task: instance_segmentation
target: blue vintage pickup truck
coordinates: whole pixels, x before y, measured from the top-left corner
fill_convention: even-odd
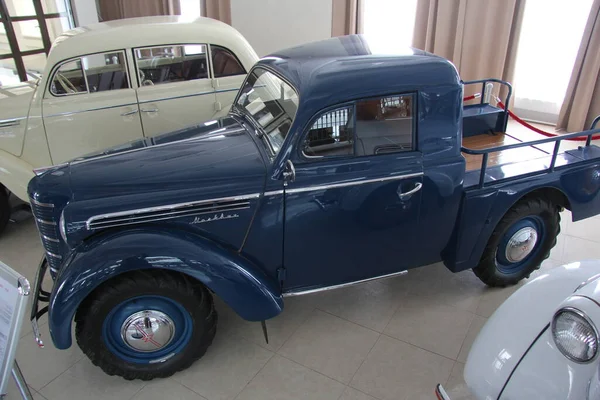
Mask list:
[[[463,83],[453,65],[445,59],[417,50],[380,53],[372,51],[366,38],[359,35],[334,38],[277,52],[260,60],[249,73],[228,116],[165,135],[130,143],[41,172],[29,184],[29,196],[46,254],[39,267],[32,318],[37,333],[37,318],[47,310],[53,344],[62,350],[72,345],[71,325],[74,319],[76,340],[84,353],[107,373],[134,379],[165,377],[192,364],[206,352],[216,332],[217,316],[211,296],[218,296],[246,320],[263,322],[281,313],[285,298],[401,274],[412,268],[441,261],[452,271],[471,269],[486,285],[497,286],[511,285],[530,275],[550,253],[559,232],[559,212],[567,207],[576,221],[600,213],[600,149],[589,142],[595,130],[521,143],[506,133],[508,110],[483,101],[463,107],[464,85],[498,82],[507,90],[504,105],[510,102],[510,85],[493,79]],[[574,150],[558,151],[561,138],[589,137],[586,144]],[[54,282],[51,292],[40,285],[48,269]]]

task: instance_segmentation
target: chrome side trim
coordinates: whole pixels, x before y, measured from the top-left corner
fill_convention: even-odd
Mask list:
[[[52,221],[43,220],[43,219],[36,218],[36,221],[40,223],[45,225],[56,226],[56,223]]]
[[[60,243],[60,241],[56,239],[52,238],[49,237],[42,234],[41,233],[41,237],[46,240],[49,241],[56,243]]]
[[[38,206],[48,208],[54,208],[54,204],[50,203],[43,203],[38,201],[33,198],[30,198],[30,202]],[[48,168],[52,168],[54,167],[50,167]]]
[[[185,95],[176,96],[160,98],[152,100],[148,100],[140,101],[139,104],[144,104],[148,103],[164,101],[177,99],[184,98],[199,96],[211,94],[214,94],[215,92],[211,90],[211,91],[197,93]]]
[[[244,195],[211,199],[191,202],[179,203],[167,205],[130,210],[93,216],[86,221],[86,227],[89,231],[91,223],[105,219],[114,218],[152,212],[169,211],[179,208],[196,206],[201,205],[218,202],[233,201],[255,199],[260,197],[260,193],[253,193]]]
[[[20,121],[26,119],[26,117],[21,117],[17,118],[14,118],[10,119],[0,120],[0,128],[5,128],[9,127],[16,126],[20,125]]]
[[[48,251],[46,251],[46,254],[54,258],[58,259],[62,259],[62,256],[60,255],[55,254]]]
[[[264,192],[264,197],[270,196],[281,195],[284,193],[284,190],[277,190],[273,191],[270,191]]]
[[[389,278],[397,276],[405,275],[409,272],[406,270],[401,271],[376,277],[369,278],[352,282],[346,283],[325,287],[294,292],[294,291],[289,292],[281,294],[284,297],[291,297],[298,296],[315,293],[342,288],[371,281],[376,280]]]
[[[137,106],[137,103],[128,103],[126,104],[120,104],[118,105],[101,107],[75,111],[58,113],[45,116],[43,117],[46,118],[62,116],[68,116],[77,114],[87,112],[97,111],[110,109],[131,106]]]
[[[423,171],[418,173],[415,173],[403,175],[385,177],[372,179],[356,180],[330,184],[326,185],[312,186],[297,188],[287,189],[285,194],[290,194],[321,190],[351,186],[372,183],[406,179],[422,176],[424,175]]]
[[[232,89],[221,89],[215,90],[215,93],[222,93],[234,91],[236,92],[239,91],[239,88],[234,88]]]

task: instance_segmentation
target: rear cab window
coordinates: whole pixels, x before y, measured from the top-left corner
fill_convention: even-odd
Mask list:
[[[317,116],[307,133],[303,143],[302,151],[305,157],[310,158],[337,157],[342,156],[368,156],[411,151],[416,151],[414,117],[414,94],[402,94],[361,100],[325,112]]]

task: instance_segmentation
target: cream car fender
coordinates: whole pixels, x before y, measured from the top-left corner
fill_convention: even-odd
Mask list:
[[[27,185],[30,180],[34,176],[33,167],[29,164],[21,159],[5,151],[0,150],[0,183],[4,186],[11,192],[21,199],[27,199]]]
[[[600,264],[588,261],[582,261],[569,264],[554,269],[551,274],[542,274],[518,290],[502,304],[490,318],[477,337],[470,351],[465,368],[464,377],[467,384],[477,398],[497,399],[511,374],[535,339],[546,329],[559,305],[590,277],[600,273]]]

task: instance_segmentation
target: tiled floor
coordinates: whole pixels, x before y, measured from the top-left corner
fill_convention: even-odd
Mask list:
[[[259,324],[243,321],[223,303],[216,302],[220,316],[217,337],[206,355],[189,369],[167,379],[149,382],[133,381],[108,376],[92,365],[76,346],[64,351],[55,350],[49,341],[46,322],[41,328],[49,345],[39,350],[34,343],[29,323],[24,324],[17,359],[37,399],[163,399],[208,400],[321,399],[343,400],[392,399],[433,399],[433,387],[438,382],[444,383],[455,399],[470,399],[461,374],[471,343],[489,316],[516,288],[488,289],[469,271],[453,274],[438,264],[411,271],[405,276],[303,297],[288,298],[282,315],[268,322],[270,343],[265,344]],[[550,258],[543,265],[542,272],[566,262],[588,258],[600,258],[600,217],[576,223],[570,222],[570,213],[564,212],[560,240]],[[32,219],[27,219],[10,226],[0,240],[0,259],[33,280],[38,260],[42,252]],[[18,399],[16,387],[11,383],[8,399]]]
[[[64,351],[55,350],[48,339],[47,325],[43,322],[42,331],[48,345],[40,350],[34,343],[29,323],[24,323],[17,359],[37,399],[123,399],[240,400],[295,399],[370,400],[434,399],[433,390],[436,383],[444,383],[455,400],[471,398],[461,376],[469,349],[478,332],[491,314],[517,287],[502,289],[488,289],[469,271],[452,275],[441,263],[410,271],[406,276],[309,296],[286,299],[284,314],[268,322],[270,343],[265,344],[259,324],[243,321],[221,302],[217,302],[219,325],[214,343],[205,356],[190,368],[168,379],[145,382],[137,381],[129,382],[117,377],[109,377],[90,363],[76,346]],[[576,223],[570,222],[570,213],[564,212],[558,244],[538,274],[569,261],[600,257],[600,217]],[[33,280],[38,261],[42,253],[34,224],[30,218],[10,225],[0,240],[0,259]],[[19,398],[15,385],[11,383],[7,400]]]

